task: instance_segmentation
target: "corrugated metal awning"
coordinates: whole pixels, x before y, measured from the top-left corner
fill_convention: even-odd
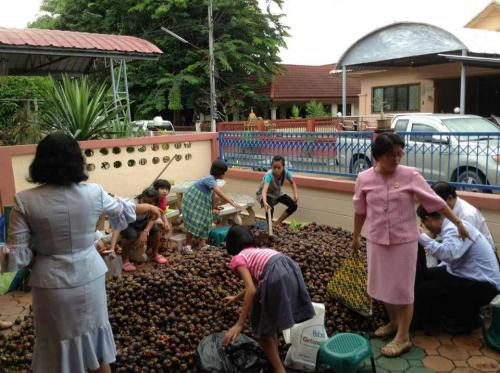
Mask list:
[[[26,29],[0,29],[0,72],[12,75],[45,75],[51,73],[68,73],[77,74],[88,73],[96,59],[107,58],[114,58],[130,60],[156,60],[163,52],[153,44],[145,40],[135,37],[119,35],[112,35],[54,30]]]

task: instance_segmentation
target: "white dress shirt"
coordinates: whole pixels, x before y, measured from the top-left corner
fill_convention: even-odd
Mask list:
[[[479,210],[475,207],[466,201],[458,197],[457,198],[453,211],[458,218],[469,223],[481,232],[488,241],[493,249],[495,250],[495,244],[492,236],[487,226],[485,219]]]
[[[497,290],[500,290],[500,271],[498,262],[493,251],[489,249],[490,245],[482,233],[465,220],[463,223],[472,240],[468,239],[462,240],[459,235],[457,227],[445,218],[441,233],[442,239],[441,243],[431,238],[427,234],[422,233],[419,238],[419,243],[423,245],[427,253],[442,261],[446,267],[448,273],[455,276],[481,282],[488,282],[496,286]]]

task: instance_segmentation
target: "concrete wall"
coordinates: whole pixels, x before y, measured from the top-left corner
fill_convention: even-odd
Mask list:
[[[169,160],[178,156],[169,166],[162,177],[173,182],[183,180],[193,180],[208,174],[212,159],[216,157],[217,151],[217,134],[194,134],[94,141],[81,142],[82,151],[86,154],[87,170],[90,182],[102,184],[105,190],[116,195],[131,197],[138,194],[153,181],[166,165]],[[4,204],[11,204],[14,193],[35,186],[27,181],[29,166],[32,160],[36,149],[35,145],[23,146],[0,147],[0,168],[2,172],[0,180],[0,191]]]
[[[352,198],[354,190],[354,181],[328,179],[306,176],[295,176],[294,178],[299,188],[299,209],[292,217],[301,222],[314,222],[341,227],[352,232],[353,226],[353,211]],[[463,192],[459,195],[471,203],[482,211],[496,243],[497,248],[500,248],[500,196],[479,193]],[[227,176],[224,191],[245,194],[254,196],[262,177],[263,173],[243,170],[231,170]],[[264,216],[264,210],[257,206],[255,208],[257,215]],[[275,217],[283,211],[284,207],[280,205],[276,208]],[[289,187],[285,187],[286,194],[292,195]]]

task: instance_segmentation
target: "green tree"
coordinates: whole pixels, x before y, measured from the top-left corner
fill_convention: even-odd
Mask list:
[[[45,104],[43,98],[45,89],[50,86],[50,79],[47,77],[20,77],[15,76],[11,77],[0,77],[0,137],[4,143],[11,144],[16,142],[15,138],[24,138],[20,134],[24,131],[24,127],[29,123],[36,120],[36,112],[43,111]]]
[[[306,114],[307,118],[321,117],[325,117],[329,115],[325,111],[323,104],[314,100],[309,102],[306,105]]]
[[[30,25],[34,27],[133,35],[148,39],[165,52],[159,61],[138,63],[130,66],[130,92],[137,117],[149,117],[166,109],[177,110],[182,108],[208,112],[209,102],[207,0],[44,0],[41,10],[48,12]],[[248,106],[254,101],[264,101],[265,97],[259,94],[258,88],[264,86],[278,70],[279,49],[285,46],[284,39],[287,35],[287,27],[282,24],[282,14],[273,14],[269,7],[274,4],[281,8],[283,0],[268,0],[267,11],[262,11],[257,0],[214,0],[214,42],[218,107],[223,116]],[[161,31],[160,26],[165,26],[199,48],[194,48],[181,42]]]

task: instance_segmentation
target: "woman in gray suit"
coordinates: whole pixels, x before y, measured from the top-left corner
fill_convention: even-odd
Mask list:
[[[84,170],[85,163],[78,143],[70,136],[63,134],[50,134],[38,144],[35,157],[30,166],[30,181],[41,185],[16,194],[9,227],[8,251],[8,270],[14,270],[33,263],[31,280],[36,337],[32,366],[34,372],[54,373],[61,372],[75,373],[91,371],[100,372],[110,372],[110,363],[114,362],[116,353],[112,330],[108,318],[105,284],[106,265],[94,246],[96,225],[99,216],[106,214],[110,219],[111,226],[115,229],[124,230],[129,223],[135,220],[136,214],[149,214],[155,221],[161,214],[157,207],[145,204],[136,204],[125,199],[111,197],[99,185],[80,183],[88,178]]]

